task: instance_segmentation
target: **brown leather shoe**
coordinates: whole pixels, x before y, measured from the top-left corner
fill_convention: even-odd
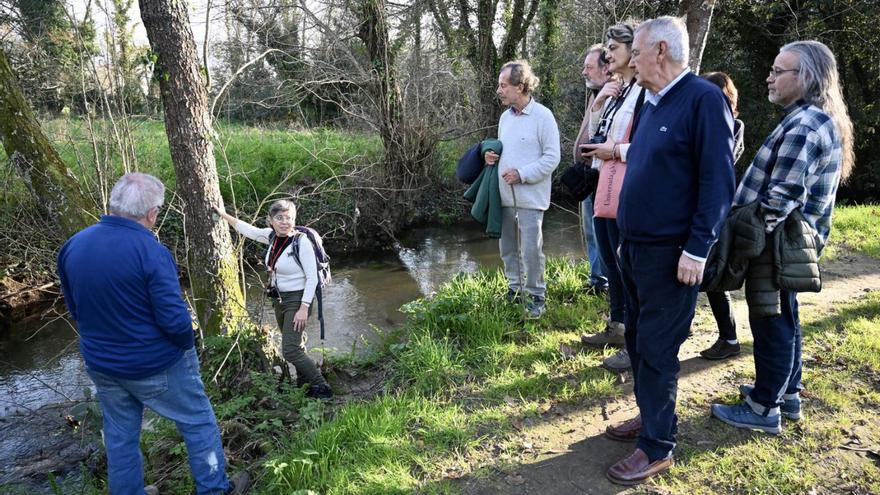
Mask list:
[[[655,475],[662,473],[669,469],[674,463],[674,459],[671,454],[667,457],[650,463],[649,457],[642,450],[637,448],[631,455],[619,461],[608,469],[606,476],[612,483],[629,486],[643,483]]]
[[[635,441],[638,437],[642,427],[642,423],[640,415],[615,425],[609,425],[606,429],[605,433],[607,437],[613,440],[627,442]]]

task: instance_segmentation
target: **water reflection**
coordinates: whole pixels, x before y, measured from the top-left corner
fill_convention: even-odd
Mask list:
[[[8,334],[0,336],[0,402],[0,417],[13,413],[34,410],[45,404],[83,398],[85,388],[94,389],[87,375],[79,353],[77,336],[72,326],[62,319],[57,319],[47,326],[37,321],[14,329]]]
[[[473,273],[482,267],[499,267],[498,241],[487,238],[475,222],[467,221],[453,227],[435,227],[418,229],[401,238],[396,253],[386,253],[365,259],[347,260],[336,257],[333,261],[333,284],[326,288],[324,299],[326,339],[320,342],[317,318],[310,318],[307,328],[310,347],[315,358],[321,360],[321,348],[338,353],[361,352],[377,337],[373,326],[385,328],[402,323],[403,315],[397,310],[404,304],[419,297],[430,295],[459,272]],[[68,322],[59,320],[47,325],[33,339],[24,340],[33,333],[33,328],[18,328],[0,338],[0,416],[71,398],[82,398],[83,390],[91,385],[79,355],[75,332]],[[546,215],[544,224],[545,252],[551,256],[582,257],[582,246],[577,217],[569,212],[553,210]],[[272,340],[281,345],[271,304],[262,294],[263,283],[256,273],[246,279],[248,304],[251,314],[269,330]]]

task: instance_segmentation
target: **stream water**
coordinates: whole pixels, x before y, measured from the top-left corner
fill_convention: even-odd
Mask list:
[[[405,317],[397,310],[405,303],[431,293],[459,272],[473,272],[483,267],[500,266],[497,240],[487,238],[476,223],[467,221],[453,227],[431,227],[412,230],[402,237],[396,251],[357,261],[332,259],[333,283],[325,289],[324,304],[326,335],[323,344],[319,339],[316,318],[311,318],[308,327],[309,345],[318,360],[322,346],[332,352],[360,352],[376,339],[375,327],[388,328],[401,323]],[[0,417],[18,412],[34,410],[46,404],[80,398],[91,384],[79,354],[76,333],[71,323],[60,317],[12,328],[8,334],[0,334]],[[583,250],[577,215],[554,207],[546,214],[544,223],[545,253],[549,256],[582,257]],[[261,296],[261,281],[254,275],[247,280],[247,296],[253,312],[259,320],[262,306],[262,325],[275,329],[274,316],[270,303]],[[281,338],[273,331],[275,340]]]

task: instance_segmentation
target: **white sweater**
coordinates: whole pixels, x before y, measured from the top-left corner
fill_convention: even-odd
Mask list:
[[[504,144],[498,167],[501,202],[503,207],[514,207],[512,188],[500,177],[505,171],[512,168],[518,170],[522,183],[514,185],[517,207],[544,211],[550,207],[551,175],[560,162],[560,141],[558,127],[552,112],[532,98],[521,113],[515,114],[512,109],[505,111],[500,117],[498,129],[498,139]]]
[[[309,306],[314,298],[318,282],[318,276],[316,260],[314,250],[312,245],[305,235],[298,235],[300,260],[302,268],[297,264],[292,254],[292,244],[287,246],[278,258],[271,276],[275,286],[280,292],[287,292],[303,290],[302,304]],[[238,232],[248,238],[264,244],[270,244],[269,236],[273,232],[273,228],[258,228],[239,219],[234,228]],[[269,254],[268,249],[264,260],[268,266]]]

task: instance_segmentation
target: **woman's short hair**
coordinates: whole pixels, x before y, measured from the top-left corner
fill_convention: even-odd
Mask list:
[[[728,100],[734,117],[738,117],[738,91],[729,75],[724,72],[717,71],[719,72],[710,72],[702,75],[702,77],[718,86],[726,96]]]
[[[613,40],[619,43],[623,43],[629,48],[631,48],[633,43],[636,23],[632,21],[627,21],[609,27],[606,33],[606,40]]]
[[[281,212],[288,212],[291,217],[293,223],[295,223],[296,215],[296,206],[292,200],[287,199],[283,199],[273,202],[270,206],[268,215],[270,222],[275,215]]]
[[[162,206],[164,200],[165,186],[153,175],[136,172],[123,175],[112,188],[108,204],[108,208],[111,214],[135,220],[139,220],[145,218],[150,209]]]
[[[533,71],[528,61],[521,59],[505,63],[501,68],[501,72],[510,68],[509,83],[514,86],[522,84],[524,93],[529,94],[537,89],[540,81]]]

